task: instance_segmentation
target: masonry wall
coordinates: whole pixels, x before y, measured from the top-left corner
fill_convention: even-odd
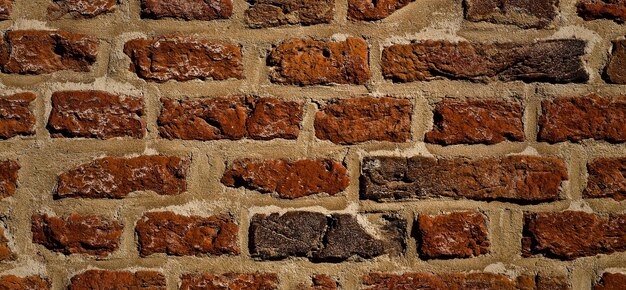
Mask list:
[[[626,289],[626,45],[626,2],[619,0],[502,1],[490,0],[316,0],[168,0],[0,0],[0,215],[0,289],[532,289]]]

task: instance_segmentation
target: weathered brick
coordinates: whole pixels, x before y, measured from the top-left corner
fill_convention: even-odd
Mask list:
[[[622,0],[580,0],[577,5],[578,15],[587,21],[591,20],[600,19],[611,19],[617,21],[615,22],[624,23],[626,20],[626,1]]]
[[[340,42],[320,41],[309,39],[293,39],[285,41],[280,44],[271,51],[267,62],[270,67],[270,78],[274,83],[305,86],[312,85],[335,84],[343,84],[364,85],[370,78],[370,71],[368,61],[368,46],[363,38],[349,38]]]
[[[608,82],[616,84],[626,84],[626,40],[614,40],[613,43],[613,47],[612,51],[605,73],[605,77]]]
[[[508,0],[465,0],[465,19],[475,22],[484,21],[500,24],[511,24],[526,28],[545,28],[554,20],[558,13],[559,0],[530,1]]]
[[[18,186],[17,182],[18,178],[18,172],[21,167],[16,161],[10,160],[6,160],[4,161],[0,161],[0,198],[8,197],[14,195],[16,191]]]
[[[563,276],[552,276],[554,277],[546,276],[538,276],[535,281],[536,285],[534,289],[539,290],[571,290],[571,286],[569,282],[567,277]]]
[[[231,17],[233,13],[233,5],[232,0],[141,0],[141,14],[142,18],[158,19],[167,17],[176,18],[187,20],[205,20],[226,19]]]
[[[626,120],[626,96],[610,98],[602,98],[596,95],[591,95],[587,97],[559,98],[554,100],[544,100],[542,103],[543,113],[539,120],[539,141],[544,141],[552,143],[571,141],[576,142],[586,139],[604,140],[610,142],[626,142],[626,123],[622,120]]]
[[[28,74],[46,74],[66,70],[78,72],[89,72],[91,65],[95,63],[98,52],[99,41],[95,38],[84,34],[72,33],[57,31],[23,30],[17,31],[9,31],[4,34],[4,38],[0,43],[0,67],[3,73]]]
[[[403,236],[406,229],[406,221],[390,218],[384,226],[379,226],[383,240],[372,236],[359,224],[356,216],[345,214],[333,214],[329,216],[315,212],[292,211],[280,215],[275,213],[270,215],[256,214],[252,217],[249,233],[249,243],[251,255],[263,259],[283,259],[289,257],[306,257],[313,261],[334,262],[340,262],[352,257],[373,258],[387,253],[396,254],[404,250],[404,245],[397,242],[405,240]]]
[[[333,19],[335,0],[318,0],[314,1],[306,0],[247,0],[252,5],[245,11],[245,18],[246,22],[250,27],[259,28],[273,27],[292,24],[311,25],[326,23],[330,23]]]
[[[108,13],[114,11],[116,8],[118,0],[54,0],[52,4],[48,8],[48,14],[51,19],[58,19],[69,13],[71,15],[75,18],[92,18],[102,14]]]
[[[37,97],[31,93],[17,93],[19,94],[0,96],[0,139],[6,139],[21,135],[33,135],[35,132],[35,125],[36,119],[33,113],[29,108],[31,104]]]
[[[10,18],[12,10],[12,4],[13,0],[0,0],[0,20],[6,20]]]
[[[166,280],[164,275],[158,272],[148,271],[139,271],[135,272],[123,271],[92,270],[88,270],[71,278],[70,284],[67,289],[70,290],[97,289],[121,289],[144,290],[166,290]]]
[[[247,138],[258,140],[267,140],[279,138],[292,140],[298,137],[303,114],[303,104],[299,102],[285,101],[273,98],[232,97],[226,98],[183,100],[161,99],[163,106],[158,121],[160,136],[167,139],[198,140],[205,141],[223,139],[237,140]]]
[[[237,241],[238,227],[231,216],[225,214],[208,217],[178,215],[172,212],[148,212],[137,222],[136,229],[139,251],[142,257],[160,253],[176,256],[222,255],[227,254],[238,255],[240,251]]]
[[[418,220],[417,239],[419,242],[419,253],[421,257],[428,259],[468,258],[489,253],[489,248],[490,244],[488,235],[487,218],[483,214],[476,212],[459,212],[434,216],[424,215],[419,215]]]
[[[57,252],[68,255],[71,254],[85,254],[103,257],[115,252],[119,248],[120,238],[122,233],[123,227],[118,221],[103,217],[92,215],[83,215],[74,213],[65,218],[51,217],[46,214],[37,214],[32,216],[32,225],[31,229],[33,237],[33,243],[42,245],[51,251]]]
[[[547,257],[565,260],[572,260],[577,258],[626,251],[626,215],[611,215],[607,220],[595,214],[573,211],[553,213],[525,213],[525,222],[522,243],[523,256],[528,257],[532,255],[542,254]]]
[[[560,199],[559,189],[562,182],[568,179],[567,168],[564,162],[555,158],[528,156],[510,156],[498,158],[481,158],[477,159],[457,158],[436,158],[417,156],[409,158],[391,157],[367,157],[362,162],[361,185],[361,198],[381,201],[389,199],[444,197],[490,201],[496,200],[520,203],[534,203],[552,201]]]
[[[210,79],[216,80],[237,79],[244,79],[241,47],[230,43],[221,42],[198,39],[167,37],[161,37],[150,39],[136,39],[126,42],[123,52],[131,58],[130,71],[135,72],[139,77],[148,81],[165,82],[169,80],[186,81],[197,79],[203,80]]]
[[[623,290],[626,285],[626,275],[619,273],[607,273],[609,272],[603,274],[601,280],[594,286],[593,290]]]
[[[398,10],[416,0],[385,0],[381,1],[371,0],[348,0],[348,18],[352,20],[372,21],[379,20],[386,18]]]
[[[229,273],[221,275],[206,273],[203,274],[187,274],[182,277],[182,284],[180,288],[182,290],[211,289],[249,289],[270,290],[274,290],[278,289],[279,280],[277,274],[273,273],[256,273],[252,274],[242,273]]]
[[[312,290],[334,290],[338,289],[338,284],[334,279],[327,275],[316,275],[312,277],[312,285],[310,286],[304,283],[299,286],[299,289]]]
[[[494,289],[505,290],[536,289],[534,278],[528,275],[522,275],[516,278],[512,278],[506,275],[489,273],[455,273],[443,274],[421,273],[390,274],[384,273],[371,273],[363,277],[363,284],[370,287],[364,289],[373,290],[404,289]]]
[[[283,159],[271,160],[262,160],[240,159],[233,162],[226,170],[221,181],[225,185],[231,187],[243,187],[265,193],[275,193],[281,198],[292,199],[316,194],[325,193],[332,195],[339,193],[346,189],[349,184],[349,180],[346,167],[337,161],[320,159],[314,160],[309,159],[293,161]]]
[[[547,40],[530,43],[480,43],[460,42],[456,43],[440,40],[429,40],[408,44],[397,44],[385,48],[382,53],[382,65],[384,78],[399,82],[426,81],[443,78],[459,80],[484,81],[516,81],[561,83],[586,82],[589,78],[584,66],[582,58],[585,53],[585,42],[577,39],[561,39],[559,40]]]
[[[611,198],[618,201],[626,200],[626,157],[620,158],[599,158],[590,162],[587,166],[588,176],[587,186],[582,195],[586,198]]]
[[[46,279],[41,278],[36,276],[18,277],[13,275],[0,276],[0,289],[5,290],[46,290],[50,289],[50,282]]]
[[[132,158],[123,158],[107,157],[95,160],[89,163],[83,164],[59,175],[55,198],[125,198],[130,192],[141,191],[153,191],[160,195],[176,195],[186,191],[186,178],[190,160],[172,156],[141,156]]]
[[[9,240],[6,238],[5,231],[4,227],[0,226],[0,262],[2,262],[12,260],[16,257],[15,256],[13,252],[9,246]]]
[[[520,103],[514,102],[495,100],[462,100],[446,99],[437,104],[434,110],[434,125],[432,130],[426,133],[425,138],[426,142],[445,145],[466,144],[494,144],[506,141],[524,141],[525,137],[524,132],[523,116],[524,110]]]
[[[52,137],[56,138],[65,137],[73,138],[77,137],[105,139],[120,137],[142,138],[145,136],[144,103],[143,98],[138,98],[116,95],[101,91],[63,91],[52,94],[52,108],[47,127]]]
[[[388,98],[371,98],[365,97],[340,100],[334,101],[321,107],[315,118],[315,127],[316,137],[322,140],[329,140],[334,143],[347,145],[362,142],[373,141],[405,142],[410,140],[411,130],[411,117],[413,109],[412,103],[408,100]]]

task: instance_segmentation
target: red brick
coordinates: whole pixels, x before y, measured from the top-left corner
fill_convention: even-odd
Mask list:
[[[626,20],[626,1],[620,0],[580,0],[577,5],[577,9],[579,16],[586,20],[605,19],[611,19],[617,21],[615,22],[624,23]]]
[[[5,276],[0,276],[0,289],[5,290],[46,290],[50,289],[50,284],[48,280],[35,276],[19,277],[11,275]]]
[[[277,274],[273,273],[256,273],[252,274],[240,273],[229,273],[221,275],[205,273],[206,274],[187,274],[182,276],[182,283],[180,290],[213,289],[217,290],[222,289],[244,290],[245,289],[274,290],[278,289],[279,280]]]
[[[612,51],[605,73],[605,77],[608,82],[616,84],[626,84],[626,40],[614,40],[613,43],[613,47]]]
[[[577,39],[562,39],[558,40],[548,40],[529,43],[480,43],[460,42],[456,43],[440,40],[429,40],[408,44],[397,44],[385,48],[382,53],[382,67],[384,77],[395,82],[427,81],[445,78],[456,80],[487,81],[516,81],[561,83],[586,82],[589,78],[584,66],[582,58],[585,53],[585,42]]]
[[[532,255],[542,254],[547,257],[564,260],[572,260],[577,258],[626,251],[626,215],[612,215],[607,219],[594,214],[574,211],[567,211],[554,213],[525,213],[525,221],[522,244],[523,256],[528,257]]]
[[[593,290],[623,290],[626,285],[626,275],[619,273],[604,273],[600,281],[594,286]]]
[[[470,199],[486,201],[498,200],[525,204],[552,201],[561,199],[559,191],[562,182],[568,179],[567,168],[564,162],[555,158],[528,156],[511,156],[496,158],[469,159],[460,157],[454,158],[436,158],[416,156],[411,158],[393,157],[367,157],[362,161],[361,186],[361,198],[381,201],[412,198],[450,197],[456,199]]]
[[[371,0],[348,0],[348,18],[352,20],[374,21],[386,18],[398,10],[415,1],[416,0],[385,0],[381,1]]]
[[[46,74],[66,70],[78,72],[89,72],[91,66],[95,63],[98,52],[99,41],[95,38],[84,34],[72,33],[57,31],[23,30],[19,31],[9,31],[4,34],[4,38],[0,43],[0,67],[4,73],[27,74]]]
[[[205,20],[226,19],[231,17],[233,12],[233,5],[232,0],[141,0],[141,14],[142,18],[159,19],[169,17],[187,20]]]
[[[168,37],[161,37],[149,39],[136,39],[126,42],[123,52],[131,58],[130,71],[135,72],[139,77],[148,81],[165,82],[169,80],[186,81],[197,79],[203,80],[210,79],[217,80],[244,79],[241,47],[228,43],[199,39]]]
[[[0,0],[0,20],[5,20],[10,19],[11,14],[12,10],[12,4],[13,0]]]
[[[561,276],[556,276],[552,277],[546,276],[537,276],[536,279],[536,290],[570,290],[572,289],[567,277]]]
[[[246,22],[250,27],[259,28],[273,27],[291,24],[310,25],[329,23],[333,20],[335,0],[318,0],[314,1],[306,0],[247,0],[251,5],[245,12],[245,18]]]
[[[511,24],[526,28],[544,28],[552,22],[558,14],[559,0],[528,1],[510,0],[465,0],[465,19],[475,22],[484,21],[500,24]]]
[[[52,109],[48,122],[48,129],[52,137],[57,138],[65,137],[72,138],[76,137],[106,139],[121,137],[143,138],[145,136],[144,103],[143,98],[137,98],[115,95],[101,91],[63,91],[52,94]]]
[[[61,174],[58,178],[58,185],[56,191],[56,198],[78,198],[125,198],[130,192],[143,191],[153,191],[160,195],[176,195],[186,191],[186,178],[190,160],[172,156],[141,156],[133,158],[125,158],[105,157],[77,167]]]
[[[443,274],[421,273],[390,274],[384,273],[371,273],[363,277],[363,284],[370,287],[364,289],[373,290],[404,289],[492,289],[505,290],[536,289],[534,278],[527,275],[519,276],[516,280],[505,275],[488,273],[457,273]]]
[[[369,141],[407,142],[411,137],[411,117],[414,105],[408,100],[385,98],[353,98],[351,99],[337,100],[322,106],[316,115],[315,124],[316,137],[322,140],[329,140],[334,143],[346,145]]]
[[[67,289],[70,290],[97,289],[118,289],[147,290],[166,290],[166,280],[164,275],[158,272],[148,271],[138,271],[134,273],[126,271],[89,270],[88,270],[71,278],[70,284]]]
[[[421,257],[428,259],[468,258],[489,253],[489,248],[490,244],[488,234],[487,221],[487,217],[480,213],[476,212],[460,212],[434,216],[424,215],[419,215],[418,220],[417,240],[419,241],[419,252]]]
[[[346,168],[340,163],[332,160],[303,160],[291,161],[282,159],[272,160],[261,160],[241,159],[233,162],[226,170],[221,181],[225,185],[231,187],[241,187],[266,193],[276,193],[281,198],[286,198],[290,199],[323,193],[334,195],[346,189],[349,184],[349,179]]]
[[[435,143],[444,145],[467,144],[494,144],[506,141],[524,141],[525,137],[524,132],[523,115],[524,111],[521,105],[516,102],[493,100],[462,100],[446,99],[437,104],[434,110],[434,128],[426,134],[425,139],[427,143]]]
[[[363,85],[370,79],[370,71],[368,63],[368,46],[363,38],[349,38],[340,42],[320,41],[309,39],[291,39],[283,42],[273,49],[268,58],[268,64],[270,68],[270,78],[274,83],[305,86],[312,85],[335,84],[344,84]]]
[[[58,19],[69,13],[71,15],[75,18],[92,18],[102,14],[108,13],[114,11],[116,8],[118,0],[55,0],[48,8],[48,14],[51,19]]]
[[[299,286],[299,289],[312,290],[334,290],[338,289],[338,284],[334,279],[327,275],[315,275],[312,279],[312,284],[311,286],[307,286],[307,284],[303,284]]]
[[[162,99],[163,107],[158,120],[160,136],[167,139],[200,140],[205,141],[223,139],[237,140],[247,138],[258,140],[269,140],[278,138],[294,140],[298,137],[303,114],[303,104],[299,102],[284,101],[273,98],[232,97],[226,98],[184,100]]]
[[[611,198],[618,201],[626,200],[626,157],[620,158],[600,158],[592,161],[587,165],[588,177],[587,187],[582,195],[586,198]]]
[[[32,216],[32,225],[33,243],[42,245],[51,251],[58,252],[66,255],[73,254],[84,254],[102,257],[106,256],[114,252],[119,248],[120,238],[122,233],[123,227],[118,221],[103,217],[92,215],[83,215],[74,213],[65,218],[51,217],[46,214],[37,214]]]
[[[0,161],[0,198],[5,198],[14,195],[16,191],[18,186],[17,182],[18,178],[18,172],[21,167],[16,161],[8,160],[4,161]]]
[[[35,132],[35,125],[36,119],[33,113],[29,108],[31,104],[37,97],[31,93],[19,93],[12,95],[0,96],[0,139],[6,139],[21,135],[33,135]]]
[[[9,241],[6,237],[4,228],[0,226],[0,262],[3,262],[13,260],[15,257],[15,255],[9,246]]]
[[[179,256],[223,255],[227,254],[238,255],[240,251],[237,240],[238,228],[231,216],[222,214],[209,217],[191,216],[184,216],[169,212],[148,212],[137,222],[136,230],[140,255],[144,257],[154,254],[163,253],[168,255]]]
[[[542,101],[543,113],[539,121],[539,141],[544,141],[552,143],[571,141],[576,142],[586,139],[604,140],[610,142],[622,142],[626,141],[626,123],[622,121],[626,119],[626,96],[622,96],[613,98],[602,98],[596,95],[591,95],[586,97],[560,98],[551,101],[549,100]]]

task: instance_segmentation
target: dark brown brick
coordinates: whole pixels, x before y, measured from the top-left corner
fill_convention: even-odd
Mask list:
[[[542,101],[543,113],[539,120],[539,141],[543,141],[553,143],[569,141],[577,142],[586,139],[603,140],[616,143],[626,141],[626,123],[622,121],[626,119],[626,96],[622,96],[613,98],[602,98],[596,95],[592,95],[585,97],[559,98],[551,101],[549,100]]]
[[[293,39],[285,41],[280,44],[271,51],[267,62],[270,67],[270,77],[273,83],[306,86],[310,85],[341,84],[363,85],[370,79],[370,71],[368,61],[368,44],[361,38],[350,38],[340,42],[320,41],[309,39]]]
[[[626,40],[614,40],[613,43],[613,47],[609,62],[606,68],[605,74],[605,78],[608,82],[616,84],[626,84]]]
[[[380,1],[374,0],[348,0],[348,18],[352,20],[372,21],[379,20],[386,18],[398,10],[416,0],[384,0]]]
[[[199,39],[192,39],[169,37],[161,37],[150,39],[136,39],[126,42],[123,52],[131,58],[130,71],[135,72],[139,77],[148,81],[165,82],[169,80],[186,81],[197,79],[203,80],[210,79],[217,80],[244,79],[241,47],[233,44]]]
[[[611,19],[617,21],[615,22],[624,23],[626,20],[626,1],[622,0],[580,0],[577,5],[577,9],[579,16],[588,21],[598,19]]]
[[[143,98],[115,95],[101,91],[63,91],[52,94],[52,108],[47,127],[52,137],[57,138],[65,137],[72,138],[76,137],[106,139],[121,137],[143,138],[145,136],[144,103]]]
[[[124,198],[130,193],[137,191],[153,191],[161,195],[176,195],[186,191],[186,178],[190,160],[172,156],[142,156],[131,158],[125,158],[105,157],[77,167],[59,175],[55,198]]]
[[[390,274],[384,273],[371,273],[363,277],[363,284],[370,287],[364,288],[370,290],[407,289],[492,289],[505,290],[536,289],[535,284],[534,277],[526,275],[522,275],[515,279],[502,274],[482,273],[457,273],[443,274],[421,273]]]
[[[604,273],[600,281],[594,286],[593,290],[623,290],[626,285],[626,275],[619,273]]]
[[[332,160],[310,159],[291,161],[282,159],[268,160],[239,159],[233,162],[226,170],[221,181],[225,185],[231,187],[241,187],[266,193],[275,193],[281,198],[286,198],[290,199],[323,193],[334,195],[346,189],[349,184],[349,179],[346,168],[340,163]]]
[[[559,189],[562,182],[568,179],[567,169],[564,161],[554,158],[527,156],[511,156],[496,158],[469,159],[465,158],[436,158],[417,156],[411,158],[391,157],[368,157],[363,160],[361,180],[361,198],[381,201],[391,199],[446,197],[457,199],[470,199],[488,201],[498,200],[525,204],[552,201],[560,199]]]
[[[327,275],[316,275],[312,277],[312,284],[313,285],[309,286],[306,284],[299,285],[299,289],[312,290],[334,290],[338,289],[338,284],[334,279]]]
[[[329,140],[334,143],[346,145],[369,141],[407,142],[411,137],[411,120],[413,105],[409,100],[386,98],[372,98],[364,97],[334,101],[321,107],[320,111],[316,113],[315,126],[316,137],[322,140]]]
[[[148,271],[139,271],[135,272],[123,271],[92,270],[88,270],[71,278],[70,284],[67,289],[72,290],[97,289],[109,289],[114,290],[118,289],[141,290],[166,290],[166,279],[164,275],[158,272]]]
[[[12,4],[13,0],[0,0],[0,20],[5,20],[10,19],[11,14],[12,10]]]
[[[559,0],[528,1],[510,0],[465,0],[465,19],[475,22],[484,21],[500,24],[511,24],[526,28],[544,28],[552,22],[558,14]]]
[[[33,243],[42,245],[51,251],[58,252],[66,255],[73,254],[85,254],[103,257],[115,252],[119,248],[120,238],[122,233],[123,227],[118,221],[98,216],[73,213],[66,218],[51,217],[46,214],[37,214],[32,216],[32,227]]]
[[[311,25],[326,23],[330,23],[333,19],[335,0],[318,0],[314,1],[306,0],[248,0],[251,6],[245,11],[245,18],[246,22],[250,27],[259,28],[273,27],[292,24]]]
[[[78,72],[89,72],[91,65],[95,63],[98,52],[98,46],[99,42],[96,38],[82,34],[57,31],[25,30],[18,31],[9,31],[5,33],[3,41],[0,41],[0,67],[4,73],[21,74],[46,74],[66,70]]]
[[[5,276],[0,276],[0,289],[5,290],[50,290],[50,282],[46,279],[35,276],[19,277],[11,275]]]
[[[563,276],[552,276],[554,277],[546,276],[538,276],[536,279],[536,283],[535,290],[571,290],[571,286],[569,282],[567,277]]]
[[[516,102],[493,100],[462,100],[446,99],[437,104],[434,110],[434,128],[426,134],[425,139],[427,143],[435,143],[444,145],[467,144],[494,144],[506,141],[524,141],[525,137],[524,132],[523,116],[524,110],[520,104]]]
[[[3,262],[12,260],[16,257],[9,245],[9,240],[6,238],[5,231],[4,227],[0,226],[0,262]]]
[[[278,138],[294,140],[298,137],[303,114],[303,104],[299,102],[284,101],[272,98],[232,97],[226,98],[184,100],[162,99],[163,108],[158,119],[159,130],[161,137],[168,139],[197,140],[205,141],[223,139],[237,140],[247,138],[258,140],[269,140]]]
[[[572,260],[577,258],[626,251],[626,215],[611,215],[607,220],[595,214],[573,211],[552,213],[525,213],[525,222],[522,243],[523,256],[528,257],[532,255],[542,254],[547,257],[564,260]]]
[[[33,113],[29,108],[31,104],[37,97],[31,93],[17,93],[19,94],[0,96],[0,140],[22,135],[33,135],[35,132],[35,125],[36,119]]]
[[[154,254],[163,253],[168,255],[179,256],[223,255],[227,254],[238,255],[240,251],[237,240],[238,228],[230,215],[217,215],[209,217],[191,216],[184,216],[169,212],[148,212],[137,222],[136,230],[140,255],[144,257]]]
[[[589,78],[584,66],[582,58],[585,53],[585,42],[577,39],[561,39],[540,41],[532,43],[480,43],[460,42],[456,43],[440,40],[429,40],[408,44],[398,44],[385,48],[382,53],[382,67],[384,77],[395,82],[427,81],[444,78],[456,80],[487,81],[511,81],[565,83],[586,82]]]
[[[489,248],[490,244],[488,234],[487,221],[487,217],[480,213],[476,212],[459,212],[434,216],[424,215],[419,215],[418,220],[417,240],[419,241],[419,249],[420,257],[430,259],[467,258],[483,255],[489,253]]]
[[[274,273],[256,273],[252,274],[240,273],[230,273],[219,275],[206,273],[204,274],[187,274],[182,277],[182,284],[180,288],[182,290],[211,289],[246,289],[273,290],[277,290],[279,282],[278,275]]]
[[[116,8],[118,0],[53,0],[53,3],[48,8],[48,14],[51,19],[58,19],[69,13],[76,18],[92,18],[102,14],[108,13],[114,11]]]
[[[14,195],[16,191],[18,186],[17,182],[18,178],[18,172],[21,167],[16,161],[8,160],[0,161],[0,198],[4,198],[9,197]]]
[[[142,18],[160,19],[163,18],[177,18],[187,20],[205,20],[226,19],[231,17],[233,13],[233,5],[232,0],[141,0],[141,14]]]
[[[586,198],[611,198],[618,201],[626,200],[626,157],[620,158],[600,158],[592,161],[587,165],[588,177],[587,187],[582,195]]]

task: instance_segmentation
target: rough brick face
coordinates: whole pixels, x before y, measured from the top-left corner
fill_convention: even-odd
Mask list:
[[[186,81],[197,79],[203,80],[210,79],[216,80],[237,79],[243,79],[243,65],[241,47],[229,43],[195,39],[161,37],[150,39],[135,39],[125,43],[124,52],[131,60],[130,71],[135,72],[137,76],[148,81],[165,82],[169,80]]]
[[[18,172],[21,167],[16,161],[8,160],[0,160],[0,198],[8,197],[14,195],[17,189]]]
[[[274,83],[306,86],[311,85],[334,84],[344,84],[363,85],[370,79],[370,71],[368,61],[368,44],[361,38],[349,38],[344,41],[339,42],[319,41],[311,39],[293,39],[283,42],[273,49],[268,58],[267,62],[270,67],[270,78]]]
[[[32,215],[32,227],[33,243],[42,245],[51,251],[58,252],[66,255],[73,254],[84,254],[103,257],[113,253],[119,248],[120,239],[123,227],[118,221],[94,215],[83,215],[74,213],[65,218],[51,217],[46,214],[36,215]]]
[[[533,203],[560,200],[559,190],[560,184],[568,178],[567,169],[564,162],[554,158],[527,156],[511,156],[500,158],[467,159],[463,158],[436,158],[416,156],[411,158],[393,157],[366,157],[362,163],[361,188],[361,195],[363,199],[381,200],[415,198],[446,197],[457,199],[469,199],[489,201],[496,200],[524,203]]]
[[[494,100],[462,100],[446,99],[437,104],[434,110],[434,126],[432,130],[426,133],[425,140],[430,143],[435,143],[445,145],[468,144],[494,144],[506,141],[524,141],[523,107],[518,102],[513,102]]]
[[[210,289],[245,289],[274,290],[278,289],[279,281],[277,274],[271,273],[256,273],[252,274],[240,273],[230,273],[219,275],[206,273],[204,274],[187,274],[181,277],[182,283],[180,290]]]
[[[206,20],[225,19],[230,18],[233,12],[233,5],[232,0],[141,0],[141,16],[144,18],[148,18],[157,19],[169,17],[187,20]]]
[[[481,255],[489,253],[489,248],[490,244],[488,236],[487,219],[483,214],[475,212],[460,212],[434,216],[424,215],[419,215],[418,220],[417,240],[419,241],[419,253],[422,258],[430,259],[447,258],[467,258]]]
[[[122,289],[145,290],[166,290],[166,280],[164,275],[158,272],[146,271],[139,271],[134,273],[126,271],[122,271],[88,270],[71,278],[70,284],[67,289],[70,290],[97,289]]]
[[[623,289],[626,284],[626,274],[618,273],[604,273],[600,281],[594,286],[593,290],[618,290]]]
[[[35,115],[32,112],[29,107],[36,97],[33,93],[19,93],[12,95],[0,96],[0,140],[6,139],[22,135],[32,135],[36,132],[34,130],[36,119]]]
[[[299,286],[300,289],[311,290],[336,290],[338,287],[338,283],[329,276],[325,275],[315,275],[312,279],[312,285],[308,286],[305,284]]]
[[[0,262],[3,262],[12,260],[16,257],[15,256],[13,252],[9,246],[9,241],[6,237],[5,233],[5,229],[2,227],[0,227]]]
[[[404,7],[415,0],[385,0],[381,1],[371,0],[348,0],[348,18],[354,20],[372,21],[386,18],[396,11]]]
[[[558,13],[559,0],[528,1],[510,0],[465,0],[465,18],[470,21],[476,22],[481,21],[486,21],[499,24],[512,24],[527,28],[543,28],[549,25]]]
[[[12,11],[12,1],[14,0],[0,0],[0,20],[5,20],[9,19]]]
[[[303,104],[299,102],[284,101],[273,98],[232,97],[224,98],[185,100],[162,99],[163,108],[158,119],[159,130],[161,137],[168,139],[199,140],[205,141],[223,139],[238,140],[244,138],[248,138],[256,140],[267,140],[279,138],[286,139],[297,139],[300,131],[300,125],[303,115]]]
[[[580,0],[577,5],[578,14],[585,20],[606,19],[612,19],[618,22],[622,23],[626,21],[626,1],[622,0]]]
[[[369,141],[407,142],[410,138],[411,130],[411,120],[413,105],[409,100],[386,98],[374,98],[363,97],[335,101],[322,106],[315,119],[315,132],[317,139],[328,140],[334,143],[346,145]]]
[[[48,280],[35,276],[19,277],[12,275],[5,276],[0,276],[0,289],[7,290],[46,290],[50,289],[50,284]]]
[[[539,140],[554,143],[568,141],[576,142],[586,139],[604,140],[617,143],[626,141],[626,101],[626,97],[602,98],[595,95],[591,95],[586,97],[560,98],[552,101],[546,100],[542,102],[543,113],[539,121]]]
[[[80,17],[91,18],[106,13],[114,11],[116,7],[118,0],[56,0],[48,7],[48,11],[50,18],[57,19],[69,13],[75,17]]]
[[[583,194],[584,197],[589,198],[611,198],[618,201],[626,200],[626,158],[600,158],[590,162],[587,166],[588,176],[587,186]]]
[[[144,111],[144,102],[142,98],[115,95],[102,91],[63,91],[52,94],[52,109],[48,122],[48,129],[52,137],[76,137],[106,139],[121,137],[144,138],[146,125],[143,119]]]
[[[462,42],[455,43],[439,40],[428,40],[410,44],[399,44],[386,47],[382,53],[382,67],[384,77],[395,82],[401,82],[424,81],[443,78],[477,81],[513,81],[563,83],[576,82],[586,82],[589,77],[583,65],[582,58],[585,52],[585,41],[570,39],[561,40],[548,40],[531,43],[497,43],[493,44]]]
[[[347,175],[347,170],[341,163],[330,160],[299,160],[295,161],[283,160],[265,160],[257,161],[249,159],[235,160],[227,169],[222,178],[222,183],[231,187],[243,187],[265,193],[276,193],[279,197],[291,199],[322,193],[334,195],[346,189],[349,184],[349,179]]]
[[[590,213],[570,211],[551,213],[526,213],[522,243],[523,256],[527,257],[538,254],[542,254],[546,257],[565,260],[572,260],[577,258],[626,251],[626,215],[612,215],[607,219]]]
[[[499,289],[506,290],[529,289],[536,289],[534,278],[523,274],[516,279],[500,274],[484,273],[465,273],[443,274],[421,273],[390,274],[384,273],[371,273],[363,277],[363,284],[370,287],[364,288],[370,290],[403,289]]]
[[[240,250],[237,244],[238,227],[230,215],[217,215],[205,218],[198,216],[184,216],[169,212],[150,212],[145,214],[136,226],[136,233],[138,238],[139,252],[142,257],[160,253],[177,256],[223,255],[227,254],[238,255]]]
[[[26,74],[46,74],[66,70],[78,72],[89,72],[91,66],[97,59],[99,41],[94,37],[83,34],[54,31],[23,30],[19,31],[9,31],[5,33],[3,41],[0,41],[0,67],[3,73]]]
[[[613,46],[612,53],[609,59],[609,62],[606,68],[605,77],[609,82],[617,84],[626,84],[626,40],[613,40]]]
[[[57,188],[55,193],[57,198],[124,198],[130,193],[137,191],[153,191],[161,195],[176,195],[186,191],[187,185],[186,178],[190,160],[172,156],[141,156],[133,158],[125,158],[105,157],[77,167],[59,175]]]
[[[259,28],[273,27],[291,24],[312,25],[326,23],[330,23],[333,19],[334,10],[335,4],[335,0],[318,0],[314,1],[306,0],[247,0],[252,5],[245,11],[245,20],[250,27]]]

